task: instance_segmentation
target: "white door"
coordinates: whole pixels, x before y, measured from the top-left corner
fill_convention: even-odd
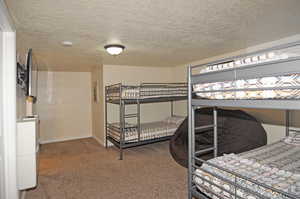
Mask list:
[[[0,0],[0,199],[19,199],[19,192],[17,188],[16,149],[16,35],[14,26],[5,3],[3,0]]]
[[[3,113],[2,106],[0,106],[0,143],[0,198],[4,198],[4,151],[3,144],[4,146],[3,136],[2,119]],[[2,74],[2,70],[3,68],[2,64],[3,59],[2,54],[3,56],[3,34],[1,28],[0,31],[0,74]],[[0,92],[0,104],[2,104],[2,92]],[[0,82],[2,82],[2,75],[0,75]],[[2,88],[1,89],[2,91]]]

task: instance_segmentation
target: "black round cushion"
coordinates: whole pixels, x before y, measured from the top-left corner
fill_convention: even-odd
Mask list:
[[[236,154],[251,150],[264,145],[267,143],[267,136],[265,131],[260,122],[259,122],[252,116],[241,110],[233,110],[217,109],[218,113],[218,118],[217,122],[218,130],[218,156],[231,153],[236,153]],[[175,161],[186,168],[188,164],[188,124],[187,117],[174,134],[170,141],[170,152]],[[195,132],[195,144],[196,150],[204,149],[213,145],[213,129],[209,129],[204,132]],[[195,127],[213,124],[213,108],[202,108],[195,111]],[[201,158],[207,160],[213,157],[213,151],[202,155]]]

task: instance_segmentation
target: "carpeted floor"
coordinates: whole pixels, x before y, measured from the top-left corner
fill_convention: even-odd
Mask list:
[[[125,150],[124,160],[118,160],[118,151],[113,147],[106,149],[91,138],[65,142],[42,145],[40,153],[39,178],[38,187],[27,192],[26,199],[126,199],[180,199],[187,198],[187,171],[173,160],[169,153],[168,142],[158,143]]]

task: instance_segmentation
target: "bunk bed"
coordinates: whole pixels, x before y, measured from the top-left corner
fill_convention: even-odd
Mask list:
[[[179,126],[183,122],[184,117],[174,115],[174,101],[187,100],[187,83],[143,83],[137,86],[125,85],[119,83],[105,87],[105,117],[106,123],[105,127],[106,147],[108,146],[108,140],[120,150],[120,160],[123,160],[123,149],[163,141],[169,140]],[[142,123],[141,120],[141,104],[152,103],[158,103],[160,102],[170,102],[171,106],[170,116],[161,121]],[[108,104],[114,104],[119,106],[119,122],[108,122]],[[130,114],[126,107],[130,105],[135,107],[135,112]],[[132,120],[136,120],[133,123]]]
[[[228,58],[205,64],[188,67],[188,93],[189,129],[188,187],[189,199],[195,198],[204,199],[231,199],[235,198],[240,199],[300,199],[300,130],[290,128],[290,110],[300,110],[300,42],[295,42],[239,56]],[[217,145],[218,137],[218,129],[217,125],[218,113],[216,107],[237,107],[263,109],[278,109],[285,110],[286,116],[286,137],[275,143],[239,154],[227,154],[217,157],[218,151]],[[214,107],[212,124],[205,126],[195,126],[195,110],[201,107]],[[213,144],[207,148],[195,151],[195,132],[200,133],[208,128],[213,128]],[[212,150],[214,154],[214,159],[206,161],[202,159],[200,155]]]

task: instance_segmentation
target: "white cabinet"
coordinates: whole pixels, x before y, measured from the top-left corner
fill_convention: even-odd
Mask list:
[[[37,184],[37,177],[38,161],[37,156],[38,158],[39,142],[39,131],[38,133],[39,127],[39,123],[38,116],[34,118],[25,118],[17,122],[17,174],[18,186],[19,190],[23,190],[35,187]]]

